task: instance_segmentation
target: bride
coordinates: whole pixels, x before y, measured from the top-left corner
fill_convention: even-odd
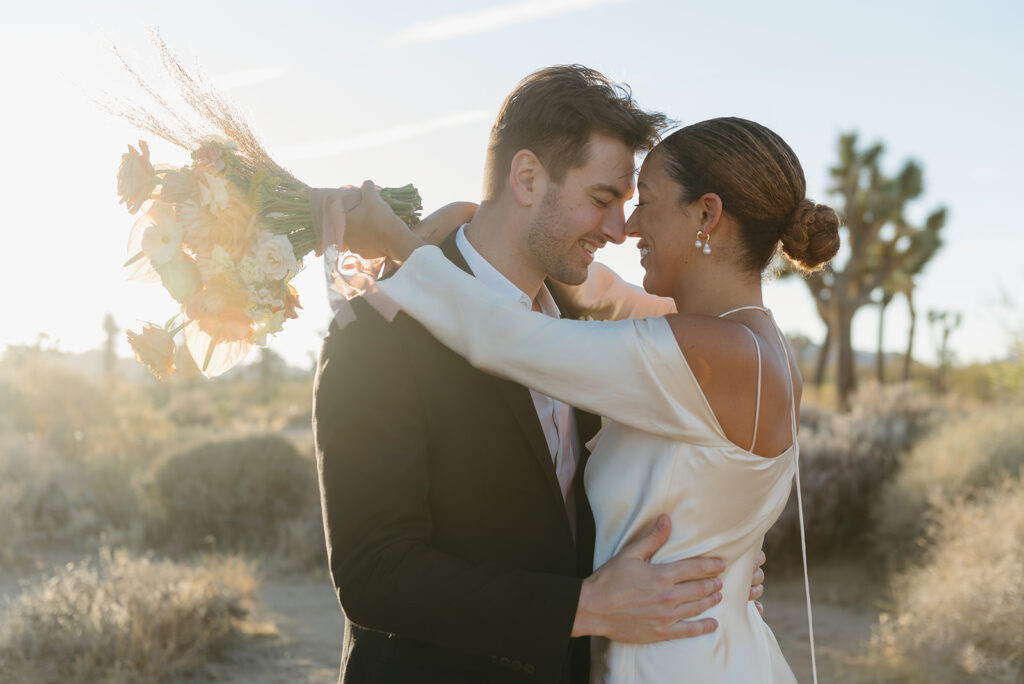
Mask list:
[[[802,381],[784,336],[762,299],[762,275],[778,248],[801,269],[818,269],[837,252],[839,218],[831,208],[808,201],[803,171],[792,149],[767,127],[739,118],[719,118],[684,127],[663,140],[645,159],[638,178],[639,203],[626,225],[628,234],[638,238],[645,292],[638,291],[598,264],[591,264],[584,284],[564,288],[580,313],[599,321],[559,320],[515,306],[453,265],[434,247],[426,245],[392,214],[369,184],[364,184],[362,201],[348,216],[357,252],[383,253],[404,264],[397,274],[370,289],[368,301],[399,307],[475,366],[608,418],[586,467],[585,482],[597,526],[594,572],[665,512],[672,518],[671,537],[651,561],[659,563],[697,556],[716,556],[726,561],[721,602],[701,616],[717,619],[720,629],[700,637],[647,644],[619,643],[595,637],[592,652],[592,682],[795,682],[771,631],[748,599],[750,572],[765,535],[785,506],[798,465],[797,427]],[[590,624],[578,633],[601,633]]]

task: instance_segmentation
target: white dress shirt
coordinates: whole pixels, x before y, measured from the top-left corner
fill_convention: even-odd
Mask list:
[[[578,452],[575,419],[572,409],[569,405],[534,390],[529,390],[552,458],[563,498],[566,502],[571,522],[575,529],[571,492],[572,483],[575,477],[578,461]],[[532,310],[534,301],[485,259],[470,243],[465,234],[465,224],[456,234],[456,245],[476,278],[506,299],[520,304],[524,309]],[[559,310],[546,286],[542,286],[536,300],[542,312],[555,318],[560,318]]]

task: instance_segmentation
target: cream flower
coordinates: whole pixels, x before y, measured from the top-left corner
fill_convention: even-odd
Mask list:
[[[129,212],[134,214],[150,196],[157,184],[155,170],[149,159],[149,151],[147,143],[139,139],[139,146],[141,153],[129,145],[128,152],[122,155],[122,161],[118,174],[118,193],[122,203],[126,204]]]
[[[234,261],[224,247],[218,244],[213,246],[209,254],[200,256],[198,260],[198,269],[204,282],[210,282],[218,278],[226,276],[231,280],[236,274],[236,269]]]
[[[285,320],[284,311],[278,311],[264,321],[256,330],[252,340],[255,345],[265,346],[268,334],[273,335],[282,330]]]
[[[161,182],[160,199],[166,202],[175,203],[181,203],[192,198],[196,191],[195,182],[191,174],[184,170],[177,170],[166,173],[163,177]]]
[[[172,205],[162,202],[156,202],[150,210],[150,215],[155,222],[146,228],[141,239],[141,249],[155,267],[166,263],[182,253],[183,230],[176,220]]]
[[[266,277],[273,280],[283,280],[296,274],[300,268],[290,241],[284,235],[275,235],[273,236],[264,236],[257,244],[255,259]]]
[[[238,272],[243,282],[249,285],[260,282],[264,280],[264,275],[259,263],[253,256],[245,256],[240,261],[238,265]]]
[[[259,304],[263,306],[270,306],[276,303],[277,299],[269,288],[259,288],[254,291],[254,300]]]
[[[200,205],[207,208],[214,214],[219,214],[230,206],[231,200],[228,189],[229,181],[225,178],[207,173],[201,175],[199,186],[200,194]]]
[[[189,302],[202,286],[202,281],[196,262],[181,253],[176,257],[160,265],[154,265],[164,286],[175,300],[183,304]]]
[[[209,211],[202,207],[194,200],[189,200],[176,205],[176,216],[183,230],[184,240],[193,251],[198,253],[207,251],[209,247],[209,234],[215,222],[214,218]]]

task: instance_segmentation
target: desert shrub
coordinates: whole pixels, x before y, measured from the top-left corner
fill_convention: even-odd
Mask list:
[[[34,682],[146,682],[158,680],[171,672],[199,665],[222,644],[240,618],[246,615],[257,584],[251,566],[236,558],[207,558],[192,566],[132,556],[123,551],[104,551],[97,562],[71,564],[26,589],[7,607],[0,629],[0,680]]]
[[[74,479],[53,455],[51,450],[37,440],[15,435],[1,435],[0,440],[0,557],[9,562],[20,556],[23,544],[37,538],[54,538],[72,534],[81,528],[82,519],[71,505],[71,495]]]
[[[907,385],[878,386],[870,385],[856,394],[848,413],[826,412],[805,408],[802,412],[800,443],[800,472],[808,548],[808,553],[819,557],[863,548],[868,541],[871,524],[869,513],[884,482],[895,472],[903,455],[945,412],[945,404],[927,395],[915,392]],[[773,565],[787,566],[800,560],[797,499],[795,490],[780,518],[766,536],[764,547]]]
[[[873,634],[866,662],[872,669],[870,681],[914,682],[1007,683],[1024,681],[1024,555],[1024,481],[1009,478],[972,501],[962,499],[940,504],[929,534],[932,544],[924,563],[900,575],[893,584],[894,610],[882,617]]]
[[[212,544],[219,549],[264,549],[275,544],[278,525],[310,512],[310,506],[319,502],[315,466],[312,458],[300,454],[292,444],[280,436],[268,435],[232,440],[209,442],[170,454],[158,461],[145,487],[155,508],[147,525],[150,542],[157,544],[167,543],[183,549],[207,547]]]
[[[116,457],[69,462],[55,455],[53,448],[39,439],[19,434],[0,434],[0,558],[10,561],[18,558],[29,544],[41,541],[60,541],[80,544],[95,543],[98,538],[137,539],[141,536],[139,499],[132,480],[135,467],[124,458]]]
[[[904,460],[900,470],[883,488],[878,504],[873,510],[877,542],[884,555],[890,558],[912,557],[925,541],[924,534],[937,505],[954,497],[971,495],[1008,475],[1016,475],[1024,465],[1024,405],[995,408],[975,409],[959,420],[945,425],[917,444]]]

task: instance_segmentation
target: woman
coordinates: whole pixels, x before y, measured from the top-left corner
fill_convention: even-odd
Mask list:
[[[672,536],[651,561],[664,562],[695,556],[718,556],[726,562],[721,601],[703,616],[718,619],[719,629],[703,637],[641,645],[594,640],[592,674],[593,682],[795,682],[770,629],[748,601],[749,575],[765,533],[783,510],[797,466],[797,415],[802,382],[784,337],[762,300],[762,274],[779,246],[799,267],[818,268],[838,251],[838,217],[832,209],[805,199],[805,177],[795,154],[781,138],[763,126],[738,118],[708,120],[682,129],[663,140],[644,162],[638,179],[639,202],[626,227],[638,239],[646,294],[636,293],[599,267],[592,267],[588,282],[572,291],[578,308],[605,317],[664,315],[611,322],[557,320],[510,305],[426,246],[397,220],[380,222],[375,248],[406,264],[368,297],[386,296],[474,365],[611,419],[597,439],[584,477],[597,528],[594,565],[598,568],[665,511],[672,517]]]

